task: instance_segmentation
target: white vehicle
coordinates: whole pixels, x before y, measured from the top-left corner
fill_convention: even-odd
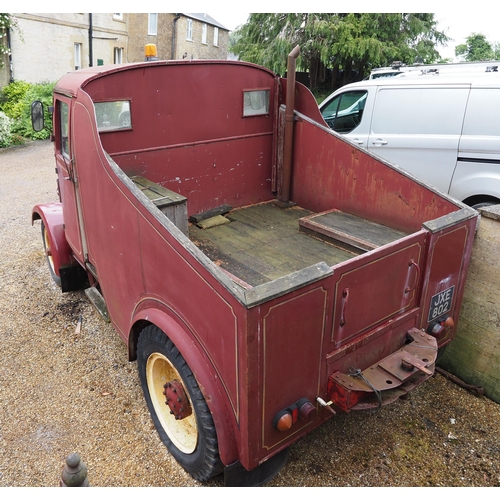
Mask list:
[[[365,148],[461,201],[475,207],[500,203],[500,72],[491,72],[480,74],[474,72],[467,74],[385,78],[368,80],[347,85],[337,90],[320,104],[320,111],[326,123],[335,131],[343,135],[358,146]]]
[[[392,66],[373,69],[367,79],[374,79],[398,76],[411,76],[432,74],[435,75],[448,73],[452,73],[456,74],[460,73],[477,72],[497,72],[500,65],[500,61],[483,61],[479,62],[448,63],[432,64],[419,64],[408,66],[396,61]]]

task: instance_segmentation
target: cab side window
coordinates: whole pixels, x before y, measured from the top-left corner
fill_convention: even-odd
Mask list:
[[[62,101],[57,101],[56,109],[58,121],[57,136],[57,147],[64,156],[68,157],[70,156],[69,149],[69,137],[68,133],[69,129],[69,113],[68,104]]]
[[[328,125],[337,132],[345,134],[351,132],[360,124],[362,117],[366,101],[367,91],[361,90],[343,93],[337,96],[326,106],[321,111],[323,117]]]

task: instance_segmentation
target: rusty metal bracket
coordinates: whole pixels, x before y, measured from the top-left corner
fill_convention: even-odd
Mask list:
[[[484,388],[480,386],[476,386],[468,384],[463,381],[440,367],[436,366],[435,371],[439,373],[451,381],[470,392],[479,397],[485,394]]]

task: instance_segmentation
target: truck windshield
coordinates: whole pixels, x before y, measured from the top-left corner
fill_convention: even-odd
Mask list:
[[[99,131],[102,132],[113,131],[123,129],[132,129],[130,100],[118,100],[118,101],[96,102],[95,105],[95,109],[98,127]]]

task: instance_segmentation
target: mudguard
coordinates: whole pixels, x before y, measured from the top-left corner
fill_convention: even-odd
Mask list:
[[[228,410],[228,403],[216,382],[217,378],[214,374],[213,369],[200,349],[196,348],[196,341],[191,333],[175,319],[171,315],[173,311],[168,311],[165,305],[152,299],[145,300],[137,307],[133,317],[133,326],[128,340],[129,348],[129,360],[136,360],[136,341],[141,330],[149,324],[154,324],[166,334],[179,350],[193,373],[196,373],[196,379],[212,415],[217,433],[221,461],[225,466],[239,459],[235,437],[234,420]]]
[[[51,251],[54,264],[54,271],[59,278],[60,276],[60,268],[75,266],[77,263],[73,256],[72,250],[67,241],[65,236],[62,204],[58,201],[49,203],[36,205],[32,210],[32,224],[37,220],[42,220],[47,232],[50,244]]]

